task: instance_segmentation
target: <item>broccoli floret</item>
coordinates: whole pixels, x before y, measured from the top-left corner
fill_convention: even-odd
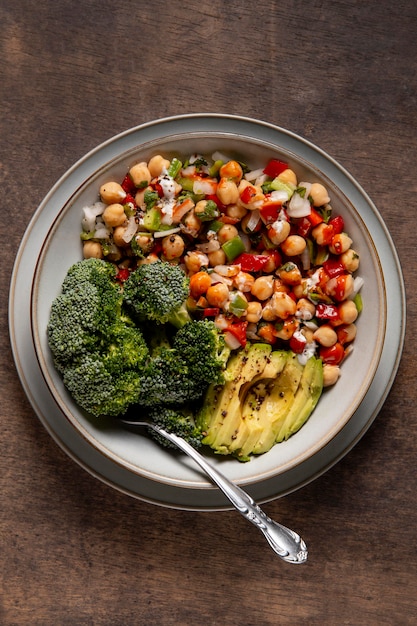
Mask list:
[[[223,374],[230,351],[226,345],[222,335],[211,321],[190,321],[176,332],[171,342],[172,347],[168,347],[165,342],[155,348],[147,365],[143,370],[140,403],[147,407],[162,404],[182,404],[198,400],[202,397],[210,383],[220,384],[223,380]]]
[[[97,417],[104,415],[115,416],[124,414],[130,405],[137,402],[140,389],[140,373],[135,370],[127,370],[121,371],[117,374],[108,370],[102,354],[98,353],[85,353],[76,361],[67,367],[63,373],[63,382],[76,402],[86,411]]]
[[[95,415],[118,415],[124,413],[130,404],[137,402],[140,389],[141,370],[150,355],[141,330],[135,326],[129,315],[122,309],[123,298],[121,288],[114,279],[116,271],[111,263],[94,259],[80,261],[70,269],[63,283],[63,292],[53,301],[47,331],[49,344],[55,365],[62,375],[64,383],[78,404],[85,410]]]
[[[176,407],[167,407],[162,405],[153,408],[149,410],[148,414],[152,421],[166,430],[181,437],[195,448],[199,448],[202,444],[202,440],[204,435],[200,428],[196,426],[194,419],[193,412],[189,408],[174,406]],[[150,430],[152,435],[162,446],[173,448],[177,447],[168,440],[160,435],[156,431]]]
[[[224,382],[223,375],[230,354],[230,350],[225,341],[223,333],[219,332],[213,321],[207,320],[191,321],[183,326],[175,335],[173,341],[173,349],[177,351],[186,363],[190,373],[196,386],[207,386],[212,383],[217,384]]]
[[[142,372],[142,381],[139,400],[140,404],[149,407],[162,404],[180,404],[195,400],[201,397],[204,391],[201,387],[196,386],[190,374],[190,370],[187,364],[175,350],[161,346],[154,357],[150,359],[148,363]]]
[[[192,320],[186,307],[186,301],[189,295],[189,279],[180,267],[164,261],[155,261],[157,262],[142,265],[132,272],[124,285],[124,301],[139,321],[149,320],[161,324],[170,323],[177,328],[181,328],[186,323]]]
[[[53,301],[47,330],[49,346],[52,352],[57,369],[61,372],[75,359],[83,352],[94,350],[101,343],[101,337],[97,330],[102,327],[104,320],[103,312],[101,306],[100,295],[94,285],[85,284],[61,294]]]

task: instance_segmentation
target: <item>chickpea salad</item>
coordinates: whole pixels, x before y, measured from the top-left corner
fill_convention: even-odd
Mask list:
[[[83,208],[82,227],[83,257],[110,260],[117,268],[119,281],[123,283],[138,266],[162,260],[181,267],[189,279],[188,311],[194,319],[210,319],[222,333],[231,351],[237,351],[253,343],[268,343],[275,349],[290,350],[302,365],[313,355],[323,362],[323,387],[334,385],[340,376],[342,363],[351,350],[356,334],[356,321],[362,309],[360,290],[364,281],[356,275],[360,261],[341,215],[334,215],[328,190],[319,182],[299,180],[297,173],[284,161],[272,159],[252,170],[241,162],[217,152],[208,157],[197,153],[185,159],[156,154],[149,161],[133,164],[122,181],[110,181],[100,186],[98,202]]]

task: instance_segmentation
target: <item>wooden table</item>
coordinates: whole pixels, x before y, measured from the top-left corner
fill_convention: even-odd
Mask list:
[[[239,0],[177,3],[92,0],[4,1],[0,7],[1,69],[0,163],[1,193],[1,440],[1,588],[0,623],[6,626],[93,625],[287,625],[403,625],[417,622],[416,521],[416,400],[415,365],[417,322],[415,306],[409,306],[407,332],[402,361],[391,391],[376,421],[355,448],[333,469],[303,489],[263,506],[269,515],[301,531],[311,549],[308,564],[298,567],[284,564],[270,551],[261,535],[234,512],[188,512],[157,507],[123,495],[88,474],[64,454],[41,425],[24,394],[14,366],[8,338],[7,297],[13,261],[28,222],[45,194],[65,170],[95,145],[124,130],[156,118],[188,112],[232,113],[262,119],[298,133],[330,153],[362,184],[379,209],[397,247],[411,303],[417,288],[415,253],[416,212],[417,4],[410,2],[294,1],[245,3]]]

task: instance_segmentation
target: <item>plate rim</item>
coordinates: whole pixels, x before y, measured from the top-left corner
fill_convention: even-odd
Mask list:
[[[317,153],[345,176],[366,202],[373,216],[377,221],[389,250],[392,263],[391,271],[396,271],[401,323],[393,342],[385,341],[383,351],[387,352],[387,343],[393,343],[388,348],[396,354],[391,356],[392,365],[388,378],[385,376],[384,390],[377,401],[372,401],[373,408],[367,420],[362,418],[358,432],[348,434],[349,443],[337,451],[333,450],[330,458],[305,479],[276,493],[276,479],[270,478],[264,481],[263,491],[270,489],[272,493],[261,495],[257,499],[264,502],[294,491],[315,479],[329,469],[354,447],[375,419],[391,388],[401,359],[405,332],[405,289],[399,259],[389,232],[373,202],[354,178],[338,162],[316,145],[290,131],[269,123],[247,117],[209,113],[196,113],[196,114],[167,117],[145,123],[126,130],[108,139],[88,152],[71,166],[57,181],[46,195],[31,218],[24,234],[15,259],[10,287],[9,308],[9,328],[12,350],[20,380],[31,404],[41,421],[56,442],[69,456],[90,473],[116,489],[143,500],[171,508],[184,508],[194,510],[217,510],[231,507],[218,503],[195,505],[188,502],[175,502],[179,495],[175,491],[184,491],[184,487],[169,486],[168,491],[173,490],[172,497],[173,502],[166,501],[167,495],[159,499],[147,494],[142,484],[140,493],[117,483],[102,475],[101,471],[83,462],[70,446],[59,438],[30,389],[30,381],[28,377],[28,368],[24,366],[21,359],[22,347],[18,342],[15,330],[16,322],[16,301],[15,297],[16,283],[21,279],[21,263],[24,256],[26,245],[34,235],[39,217],[63,182],[98,153],[103,153],[109,148],[148,129],[163,128],[166,123],[171,124],[205,119],[209,123],[215,120],[232,121],[238,124],[249,124],[253,131],[261,127],[272,130],[276,133],[289,137]],[[328,449],[340,447],[340,442],[335,442],[361,410],[362,404],[346,425],[318,454]],[[247,484],[248,491],[259,492],[258,483]],[[207,494],[216,489],[203,486],[197,492]],[[306,460],[294,469],[300,471],[310,460]],[[381,356],[375,379],[380,371],[383,360]],[[365,399],[369,396],[372,389],[368,389]],[[186,488],[189,493],[195,488]],[[59,406],[55,411],[60,412]]]

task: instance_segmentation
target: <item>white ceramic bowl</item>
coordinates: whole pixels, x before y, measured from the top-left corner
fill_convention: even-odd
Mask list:
[[[54,367],[47,343],[46,329],[51,305],[71,264],[82,258],[80,238],[81,207],[96,201],[100,185],[109,180],[121,180],[130,166],[137,161],[146,161],[156,153],[185,156],[197,152],[209,155],[218,150],[257,168],[273,157],[288,161],[302,180],[321,181],[329,190],[334,213],[343,216],[346,230],[352,238],[362,261],[358,273],[364,280],[362,291],[364,308],[357,323],[357,335],[352,353],[343,364],[341,377],[335,386],[325,391],[314,413],[299,432],[267,453],[242,464],[233,459],[211,456],[213,462],[234,481],[249,488],[258,499],[263,500],[281,495],[309,481],[341,457],[361,435],[376,415],[395,374],[403,342],[403,329],[388,345],[386,330],[389,316],[404,318],[402,278],[392,242],[374,206],[358,184],[330,157],[304,140],[282,129],[257,121],[229,116],[201,114],[160,120],[123,133],[100,146],[77,163],[53,188],[36,213],[17,259],[11,293],[12,317],[17,318],[17,284],[22,281],[23,245],[30,245],[35,256],[32,275],[29,314],[38,377],[44,387],[37,400],[32,397],[34,381],[20,366],[22,380],[38,414],[54,437],[74,459],[100,478],[131,495],[164,505],[182,508],[223,508],[225,504],[222,497],[189,459],[161,447],[144,433],[130,433],[112,420],[91,418],[80,410],[65,389]],[[387,309],[391,295],[400,303],[395,311]],[[18,365],[22,363],[19,347],[15,340],[14,351]],[[380,366],[384,352],[388,357],[388,373]],[[357,423],[350,431],[346,429],[354,417]],[[11,337],[15,337],[15,325],[11,322]],[[390,284],[395,276],[396,288]]]

